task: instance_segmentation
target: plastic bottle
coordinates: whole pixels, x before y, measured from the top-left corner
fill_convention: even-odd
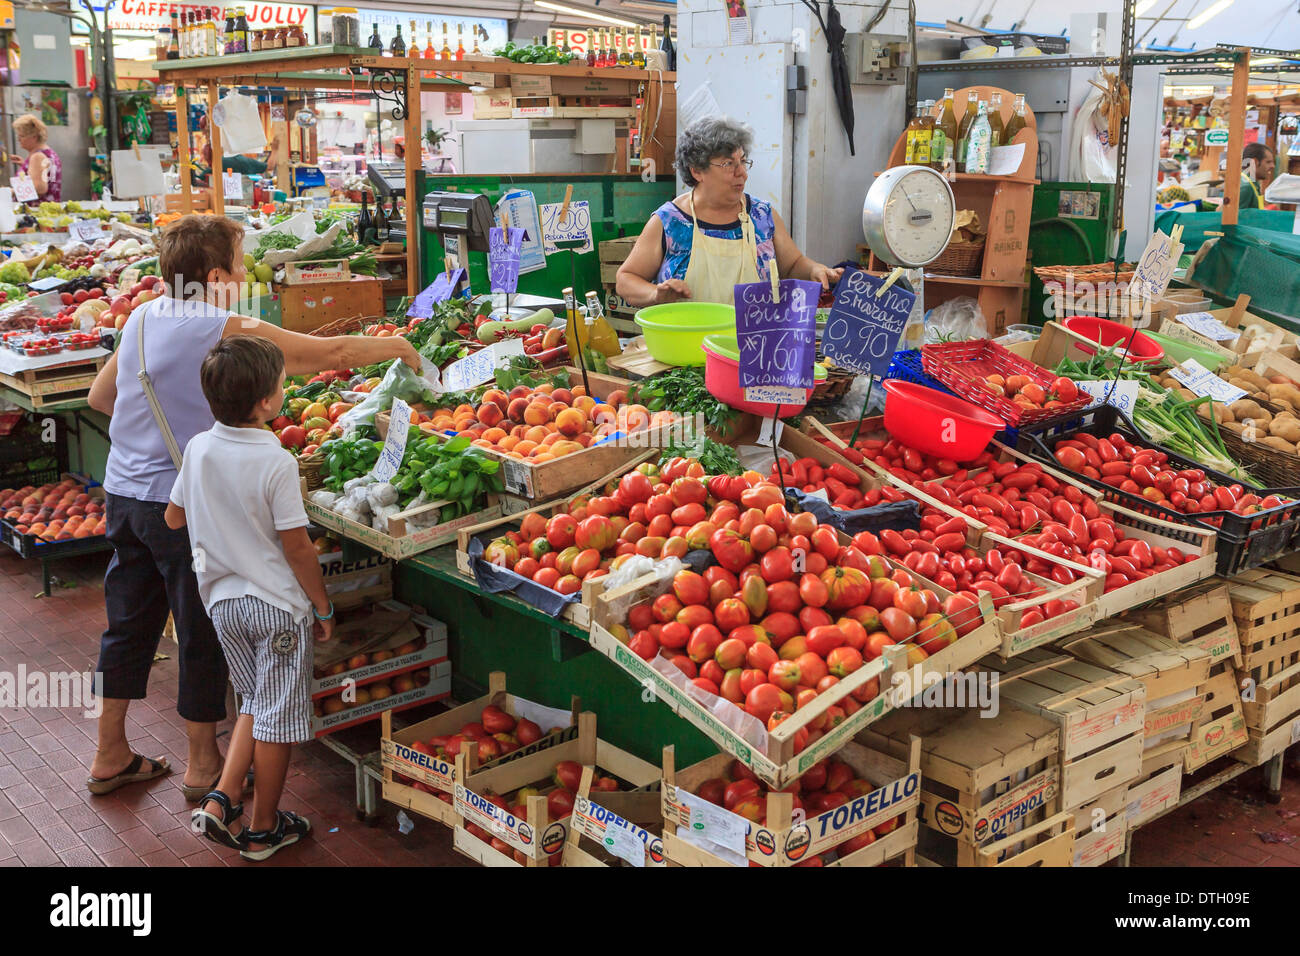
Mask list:
[[[987,174],[991,147],[992,131],[988,118],[986,104],[980,100],[976,117],[969,130],[967,139],[966,172],[973,174]]]
[[[956,152],[958,172],[966,172],[965,159],[967,151],[967,140],[970,128],[978,113],[979,96],[977,91],[971,90],[968,94],[968,98],[965,110],[958,126],[958,136]]]
[[[587,345],[587,329],[585,321],[580,315],[573,289],[565,288],[562,293],[566,308],[565,340],[569,351],[570,360],[576,363],[579,349]]]
[[[920,104],[918,103],[915,114],[909,122],[905,130],[905,155],[904,160],[905,164],[911,165],[915,163],[917,144],[917,134],[920,123]]]

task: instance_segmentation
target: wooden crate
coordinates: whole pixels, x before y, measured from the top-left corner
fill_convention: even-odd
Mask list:
[[[1162,768],[1145,771],[1139,780],[1129,785],[1125,813],[1127,825],[1130,831],[1179,803],[1183,773],[1182,763],[1175,762]]]
[[[1009,862],[1024,853],[1035,859],[1041,852],[1036,841],[1052,842],[1058,836],[1036,826],[1049,820],[1059,807],[1059,729],[1056,723],[1011,707],[987,718],[977,711],[939,708],[900,709],[865,729],[856,740],[897,757],[906,752],[913,734],[922,738],[921,836],[917,844],[924,856],[941,864],[965,867]]]
[[[855,743],[847,743],[834,756],[877,789],[809,819],[795,818],[791,793],[771,791],[767,795],[765,816],[756,824],[721,807],[707,806],[703,821],[686,802],[708,778],[723,777],[735,758],[721,753],[678,772],[673,747],[664,747],[662,788],[663,842],[669,861],[680,866],[738,866],[692,836],[708,838],[712,827],[743,836],[744,858],[753,866],[790,867],[827,853],[846,841],[881,826],[889,827],[877,840],[834,860],[838,866],[873,866],[902,855],[907,866],[912,866],[917,834],[916,810],[919,805],[921,785],[920,764],[921,740],[911,736],[905,760],[895,758]]]
[[[1227,584],[1242,652],[1241,677],[1252,679],[1256,685],[1300,662],[1300,577],[1263,568],[1250,570],[1230,579]]]
[[[372,555],[359,561],[345,563],[339,554],[336,560],[321,561],[322,573],[326,590],[336,609],[349,610],[371,602],[392,599],[392,563],[382,555]]]
[[[1006,664],[993,657],[982,661],[980,666],[999,673],[999,700],[1057,723],[1060,729],[1061,807],[1070,810],[1094,802],[1103,792],[1124,786],[1140,774],[1142,760],[1146,687],[1130,677],[1045,649],[1034,649]]]
[[[1121,785],[1105,792],[1093,801],[1073,811],[1075,835],[1073,867],[1096,867],[1124,853],[1128,829],[1128,785]]]
[[[13,374],[0,372],[0,383],[26,396],[37,411],[47,406],[70,401],[84,400],[88,395],[91,386],[107,359],[103,356],[87,360],[78,361],[75,350],[68,353],[68,363],[36,369],[21,370]]]
[[[446,501],[433,502],[390,516],[387,520],[387,530],[383,531],[349,519],[312,502],[309,497],[306,479],[300,478],[300,487],[304,508],[313,523],[373,549],[394,560],[406,558],[456,540],[460,531],[484,522],[497,519],[501,516],[501,506],[496,495],[487,495],[488,506],[481,510],[437,525],[413,530],[407,527],[407,519],[431,509],[450,503]]]
[[[1232,669],[1228,668],[1210,677],[1207,682],[1198,688],[1198,694],[1204,698],[1203,716],[1193,724],[1189,745],[1184,762],[1186,772],[1191,773],[1213,760],[1226,755],[1246,745],[1249,738],[1241,694]]]
[[[652,377],[673,367],[655,360],[644,345],[639,346],[629,346],[622,354],[609,358],[609,368],[617,370],[631,379],[637,380]],[[639,326],[633,334],[639,334]]]
[[[611,263],[617,265],[622,264],[630,254],[639,236],[630,236],[613,239],[605,240],[598,243],[598,257],[600,264]]]
[[[661,655],[647,662],[627,647],[629,636],[622,624],[631,605],[666,592],[671,583],[652,574],[619,588],[608,589],[596,598],[589,637],[591,647],[608,657],[632,677],[642,695],[648,690],[677,715],[693,724],[721,748],[747,765],[767,786],[784,787],[848,741],[863,728],[948,675],[957,672],[992,651],[998,642],[991,601],[981,595],[982,625],[909,667],[907,643],[887,648],[884,655],[868,662],[769,732],[735,704],[707,694],[686,680],[685,675]],[[856,691],[867,700],[852,699],[858,708],[799,752],[795,748],[796,734],[833,705],[844,705]],[[949,593],[941,589],[936,592],[943,600]]]
[[[363,317],[380,320],[385,316],[383,283],[377,278],[366,276],[353,276],[350,280],[321,282],[281,286],[275,291],[279,301],[282,327],[289,331],[310,332],[339,319]]]
[[[586,767],[595,766],[633,789],[653,790],[660,785],[660,769],[596,737],[596,715],[586,711],[578,716],[578,735],[543,751],[475,771],[471,770],[472,754],[464,751],[456,756],[455,810],[459,818],[452,845],[484,865],[520,865],[512,855],[490,845],[467,830],[468,824],[475,824],[521,854],[526,867],[558,865],[568,840],[568,817],[557,821],[549,818],[545,793],[555,788],[551,776],[557,763],[571,759]],[[544,795],[527,797],[525,820],[486,800],[485,795],[510,793],[526,786],[535,786]],[[464,838],[475,838],[475,845]]]
[[[488,694],[401,730],[393,731],[390,713],[382,716],[380,753],[384,779],[382,793],[385,800],[450,826],[455,826],[458,820],[452,801],[456,776],[454,763],[413,749],[413,745],[436,736],[455,734],[467,723],[478,721],[485,706],[495,705],[518,719],[529,714],[540,716],[549,713],[542,706],[507,693],[505,673],[497,671],[490,674]],[[481,765],[477,764],[477,751],[473,754],[475,767],[490,768],[551,748],[576,736],[580,704],[575,696],[567,723],[561,730],[547,734],[534,743]]]
[[[334,260],[318,260],[284,263],[284,284],[288,286],[329,282],[351,282],[352,275],[347,257]]]
[[[1025,848],[1010,856],[1002,856],[1000,848],[995,845],[980,847],[977,851],[976,865],[983,867],[1051,867],[1060,868],[1073,866],[1075,837],[1073,816],[1068,812],[1059,812],[1018,832],[1015,837]]]
[[[1184,645],[1133,624],[1117,622],[1101,625],[1060,642],[1058,646],[1077,658],[1130,676],[1146,686],[1144,770],[1170,763],[1183,764],[1192,740],[1193,730],[1205,715],[1205,695],[1201,689],[1209,679],[1210,654],[1200,647]]]
[[[1147,629],[1183,644],[1191,644],[1204,649],[1211,654],[1212,675],[1231,665],[1241,666],[1241,650],[1228,587],[1222,580],[1212,579],[1180,590],[1153,603],[1125,612],[1125,618],[1141,625]]]
[[[594,768],[589,765],[584,767],[564,849],[562,865],[568,867],[601,867],[612,866],[661,867],[667,865],[662,836],[663,823],[660,793],[652,791],[640,790],[629,792],[595,791],[599,804],[591,799]],[[621,830],[631,836],[634,842],[617,841],[612,832]],[[630,848],[636,844],[643,848],[639,854]]]
[[[1238,752],[1237,759],[1252,765],[1259,765],[1283,752],[1287,747],[1300,742],[1300,664],[1294,664],[1253,686],[1254,700],[1243,703],[1249,738],[1245,746]]]

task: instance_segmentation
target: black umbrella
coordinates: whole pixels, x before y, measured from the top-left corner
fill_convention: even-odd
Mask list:
[[[831,65],[833,87],[842,123],[848,137],[851,155],[855,155],[854,136],[855,120],[849,74],[843,42],[846,33],[833,0],[828,0],[827,18],[823,18],[818,0],[802,0],[803,4],[814,13],[826,37]]]

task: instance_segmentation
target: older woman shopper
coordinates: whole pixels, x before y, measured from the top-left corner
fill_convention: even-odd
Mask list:
[[[13,157],[13,161],[19,165],[19,171],[29,176],[35,188],[37,199],[28,203],[33,204],[45,201],[57,202],[61,200],[61,160],[58,154],[47,145],[48,131],[43,121],[33,115],[27,114],[17,118],[12,125],[20,148],[28,153],[27,159]]]
[[[164,295],[134,309],[123,329],[120,344],[94,382],[88,398],[89,406],[110,416],[111,448],[105,474],[107,537],[115,549],[104,580],[108,625],[103,634],[97,671],[103,675],[98,743],[87,786],[92,793],[105,794],[123,785],[160,776],[170,769],[166,760],[136,754],[128,744],[125,721],[130,700],[145,698],[150,669],[170,609],[179,645],[178,712],[185,721],[190,746],[182,791],[194,802],[214,787],[224,762],[216,744],[216,724],[225,717],[226,666],[214,629],[201,603],[193,562],[205,560],[203,554],[192,554],[186,530],[170,530],[163,516],[176,477],[179,454],[193,436],[212,427],[214,419],[200,386],[200,365],[213,343],[238,332],[268,338],[284,351],[286,375],[312,373],[325,368],[348,368],[396,358],[419,370],[420,358],[413,346],[402,337],[317,337],[290,332],[232,311],[245,275],[242,226],[223,217],[189,215],[177,220],[159,239],[159,271],[171,283]]]
[[[779,277],[810,279],[828,288],[840,278],[842,269],[830,268],[807,257],[796,246],[779,214],[767,203],[744,192],[752,160],[747,158],[752,145],[752,131],[746,126],[724,117],[698,119],[679,136],[675,157],[678,172],[691,190],[662,205],[650,218],[617,275],[617,292],[632,306],[641,307],[684,299],[732,304],[735,284],[769,279],[774,269]]]

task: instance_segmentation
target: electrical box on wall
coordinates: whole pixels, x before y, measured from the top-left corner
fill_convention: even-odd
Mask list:
[[[850,33],[844,38],[850,82],[855,84],[878,85],[899,85],[905,83],[910,59],[908,40],[904,35]]]

